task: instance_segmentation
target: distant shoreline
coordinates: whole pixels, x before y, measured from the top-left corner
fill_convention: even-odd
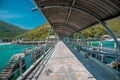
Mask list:
[[[10,42],[8,43],[0,43],[0,45],[7,45],[12,44]]]

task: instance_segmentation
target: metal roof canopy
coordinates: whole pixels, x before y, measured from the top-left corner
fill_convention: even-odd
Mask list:
[[[82,30],[96,24],[100,22],[101,23],[100,21],[104,21],[115,17],[120,16],[120,0],[34,0],[34,2],[38,8],[42,11],[45,16],[50,24],[57,33],[61,38],[72,34],[74,33]]]

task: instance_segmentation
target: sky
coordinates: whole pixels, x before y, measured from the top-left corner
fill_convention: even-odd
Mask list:
[[[2,20],[9,23],[13,24],[24,29],[28,29],[30,30],[35,28],[45,23],[46,21],[43,16],[39,10],[32,12],[31,9],[34,8],[35,8],[35,4],[33,4],[32,0],[0,0],[0,20]]]

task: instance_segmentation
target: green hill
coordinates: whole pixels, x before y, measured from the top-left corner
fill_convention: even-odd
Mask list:
[[[17,36],[20,37],[25,37],[25,40],[44,40],[48,35],[49,28],[47,27],[50,26],[46,23],[42,25],[24,34]]]
[[[107,35],[109,34],[101,24],[96,24],[98,25],[95,25],[82,31],[82,34],[87,37],[93,37],[91,38],[98,37],[104,35],[108,34]],[[120,34],[120,17],[119,17],[106,21],[109,26],[116,35]],[[76,34],[75,33],[75,35],[76,35]]]
[[[10,40],[18,35],[25,33],[25,32],[29,30],[25,30],[18,27],[9,23],[5,22],[0,20],[0,39],[6,40]]]

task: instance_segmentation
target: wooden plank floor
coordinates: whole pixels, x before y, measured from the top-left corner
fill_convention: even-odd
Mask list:
[[[39,76],[37,80],[96,80],[93,76],[83,65],[72,53],[66,46],[62,41],[59,41],[57,44],[54,52],[47,63],[45,67]]]

